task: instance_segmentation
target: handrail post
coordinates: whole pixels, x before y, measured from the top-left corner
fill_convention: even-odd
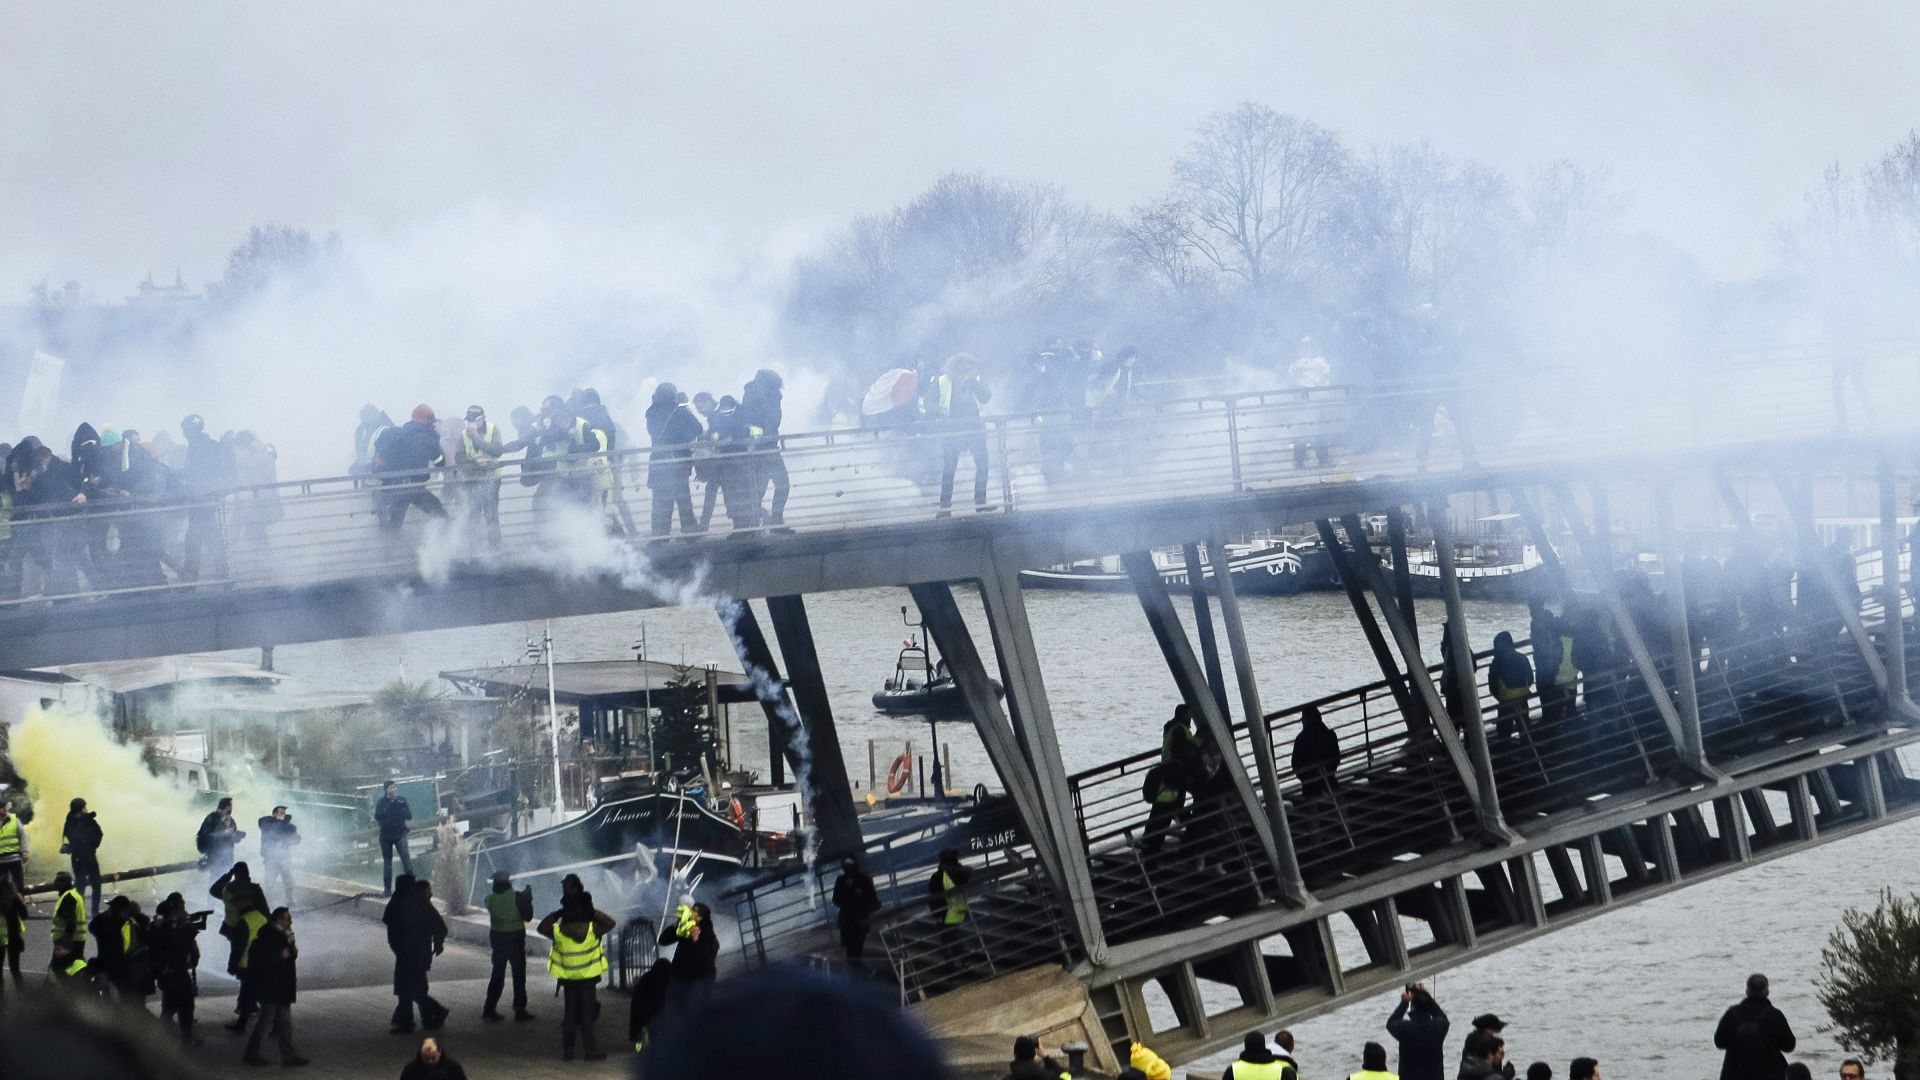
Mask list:
[[[1227,428],[1229,446],[1232,487],[1235,493],[1241,492],[1245,489],[1240,450],[1237,401],[1230,399],[1226,403]]]

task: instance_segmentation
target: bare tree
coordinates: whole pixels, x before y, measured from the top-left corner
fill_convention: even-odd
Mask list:
[[[1189,239],[1195,251],[1224,273],[1238,277],[1256,290],[1297,281],[1311,269],[1328,241],[1332,213],[1340,192],[1347,157],[1336,136],[1312,123],[1254,103],[1244,103],[1233,110],[1207,118],[1174,166],[1177,197],[1190,214]]]
[[[1122,248],[1126,257],[1152,279],[1177,292],[1182,292],[1196,285],[1204,274],[1190,227],[1191,212],[1177,200],[1165,199],[1136,209],[1120,229]]]
[[[1863,214],[1874,234],[1882,240],[1893,257],[1911,263],[1920,261],[1920,132],[1910,131],[1906,139],[1887,152],[1877,163],[1866,171],[1863,180]]]

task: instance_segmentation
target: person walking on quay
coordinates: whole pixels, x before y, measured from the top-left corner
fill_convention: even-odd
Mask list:
[[[965,892],[971,876],[970,869],[963,864],[956,849],[948,848],[940,851],[938,864],[928,881],[928,911],[939,921],[941,948],[947,962],[956,965],[964,957],[962,931],[971,914]]]
[[[61,871],[54,877],[53,886],[57,898],[51,924],[51,934],[53,957],[49,970],[57,976],[69,974],[72,963],[77,960],[84,962],[84,954],[88,938],[88,912],[84,896],[75,886],[71,872]]]
[[[243,1060],[250,1065],[268,1065],[261,1052],[263,1038],[270,1031],[276,1038],[281,1065],[288,1067],[305,1066],[309,1061],[299,1055],[294,1047],[291,1009],[297,997],[297,949],[291,912],[285,906],[275,909],[249,949],[248,966],[260,1008],[259,1017],[248,1040]]]
[[[1368,1042],[1363,1045],[1361,1070],[1351,1073],[1348,1080],[1401,1080],[1400,1075],[1387,1070],[1387,1056],[1385,1046],[1376,1042]]]
[[[211,878],[218,881],[235,865],[234,850],[247,833],[238,829],[233,820],[233,805],[231,797],[222,797],[215,809],[203,819],[196,836],[196,847]]]
[[[294,848],[301,842],[301,837],[285,805],[274,806],[270,815],[257,820],[260,837],[261,857],[265,872],[265,883],[277,886],[286,905],[291,909],[294,899],[294,882],[291,866]]]
[[[596,985],[609,968],[602,940],[617,924],[612,917],[594,908],[590,894],[583,891],[565,897],[560,908],[543,918],[536,931],[553,942],[548,957],[548,969],[559,984],[563,998],[562,1039],[564,1060],[573,1060],[577,1041],[587,1061],[602,1060],[607,1055],[599,1049],[592,1030],[599,1010]]]
[[[378,838],[383,864],[383,896],[392,896],[394,887],[393,860],[397,852],[400,861],[403,875],[410,878],[414,875],[408,843],[409,824],[413,816],[408,800],[397,793],[397,784],[390,780],[384,786],[382,796],[377,800],[373,814],[378,827]]]
[[[85,798],[75,797],[70,801],[70,810],[63,827],[63,850],[70,855],[71,866],[76,888],[84,892],[91,886],[93,910],[99,910],[101,905],[101,873],[97,853],[103,839],[103,831],[97,820],[97,812],[89,811]]]
[[[1445,1080],[1445,1042],[1450,1023],[1446,1015],[1422,983],[1404,989],[1399,1003],[1387,1023],[1387,1030],[1399,1043],[1399,1073],[1403,1080]]]
[[[420,1024],[428,1030],[438,1030],[444,1023],[448,1010],[430,995],[429,974],[433,957],[443,953],[447,929],[445,922],[431,903],[425,883],[404,874],[396,884],[395,894],[383,914],[390,949],[395,956],[393,988],[397,1001],[390,1031],[396,1035],[415,1031],[414,1006],[419,1005]]]
[[[430,1037],[424,1039],[414,1059],[407,1064],[400,1075],[400,1080],[466,1080],[466,1075],[460,1063],[445,1054],[436,1038]]]
[[[197,994],[197,970],[201,954],[197,943],[199,928],[187,915],[184,897],[175,891],[156,907],[156,918],[150,928],[149,957],[160,995],[160,1017],[163,1024],[177,1019],[183,1045],[190,1046],[200,1045],[194,1034],[195,999]]]
[[[1714,1038],[1715,1047],[1725,1052],[1720,1080],[1783,1080],[1787,1066],[1785,1054],[1795,1049],[1797,1041],[1784,1015],[1769,1001],[1770,985],[1766,975],[1756,973],[1747,978],[1745,999],[1726,1010],[1717,1026]]]
[[[1298,1069],[1289,1061],[1282,1059],[1270,1049],[1264,1036],[1258,1032],[1250,1032],[1244,1038],[1242,1050],[1237,1060],[1229,1065],[1222,1075],[1222,1080],[1298,1080]]]
[[[0,799],[0,879],[9,879],[18,891],[25,892],[24,864],[30,852],[24,823],[13,811],[13,801]]]
[[[713,926],[710,908],[702,902],[689,905],[683,904],[678,908],[676,924],[661,933],[659,945],[675,945],[672,970],[673,977],[669,990],[669,1010],[671,1015],[683,1016],[710,998],[717,974],[718,936]]]
[[[840,875],[835,885],[831,901],[837,910],[837,926],[847,960],[857,962],[863,958],[865,942],[870,931],[872,917],[882,907],[873,878],[860,871],[854,858],[843,859]]]
[[[511,967],[512,983],[512,1004],[515,1020],[532,1020],[535,1015],[527,1010],[526,973],[526,924],[531,920],[531,895],[513,891],[509,871],[497,871],[492,878],[492,889],[485,902],[489,917],[491,971],[482,1014],[483,1019],[497,1021],[505,1018],[496,1009],[505,987],[507,971]]]

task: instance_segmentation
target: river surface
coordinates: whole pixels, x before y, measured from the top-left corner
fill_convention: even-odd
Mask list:
[[[1711,1029],[1751,971],[1767,972],[1815,1076],[1835,1075],[1842,1053],[1818,1028],[1826,1022],[1812,991],[1821,948],[1845,908],[1871,906],[1879,889],[1920,890],[1920,867],[1911,855],[1920,824],[1907,822],[1643,902],[1452,970],[1435,981],[1436,995],[1453,1019],[1456,1046],[1474,1015],[1491,1010],[1508,1022],[1509,1055],[1520,1066],[1543,1059],[1562,1077],[1573,1055],[1594,1055],[1612,1080],[1635,1077],[1710,1078],[1719,1072]],[[1066,767],[1075,771],[1153,747],[1177,696],[1139,607],[1131,596],[1031,591],[1027,603]],[[882,785],[887,763],[911,743],[916,754],[929,747],[926,723],[876,714],[869,697],[890,673],[904,635],[905,590],[868,590],[807,597],[808,608],[849,771],[860,792],[866,789],[870,742]],[[1243,599],[1253,663],[1265,709],[1271,710],[1377,679],[1378,671],[1343,595]],[[404,672],[416,681],[444,670],[518,661],[540,624],[512,624],[279,648],[275,665],[319,689],[372,690]],[[644,626],[653,659],[739,668],[714,612],[701,607],[563,620],[552,624],[559,661],[630,658]],[[1341,1076],[1357,1068],[1361,1043],[1373,1039],[1393,1047],[1383,1028],[1395,995],[1390,993],[1293,1026],[1306,1076]],[[940,740],[951,749],[952,787],[998,786],[977,737],[966,724],[941,724]],[[765,770],[766,727],[757,709],[735,707],[731,722],[735,763]],[[1503,628],[1525,636],[1526,612],[1522,606],[1481,603],[1467,611],[1476,650]],[[956,591],[983,655],[993,656],[976,593]],[[1437,655],[1441,605],[1421,601],[1420,630],[1429,656]],[[1338,945],[1345,956],[1362,955],[1357,937],[1337,922]],[[1192,1067],[1216,1076],[1230,1054]],[[1192,633],[1190,600],[1174,598]]]

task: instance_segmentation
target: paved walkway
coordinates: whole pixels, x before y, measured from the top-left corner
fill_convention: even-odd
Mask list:
[[[390,991],[392,964],[381,926],[365,918],[319,910],[296,914],[295,932],[301,946],[298,999],[293,1010],[295,1044],[313,1064],[297,1073],[311,1080],[396,1077],[417,1049],[421,1033],[410,1036],[388,1034],[394,999]],[[529,964],[529,1007],[538,1018],[528,1022],[489,1022],[479,1019],[489,967],[485,950],[450,940],[433,967],[432,993],[453,1012],[438,1038],[473,1080],[500,1077],[529,1080],[553,1078],[609,1078],[629,1076],[634,1057],[625,1039],[628,997],[602,990],[603,1016],[596,1030],[608,1059],[599,1063],[560,1060],[560,1004],[542,964]],[[205,1045],[187,1051],[209,1077],[285,1075],[278,1067],[254,1068],[241,1063],[245,1037],[227,1032],[222,1025],[231,1020],[237,986],[224,972],[226,942],[211,930],[200,939],[203,956],[197,1030]],[[49,951],[47,922],[35,921],[28,925],[29,950],[23,959],[30,993],[39,991],[38,972],[44,972]],[[270,1037],[263,1052],[277,1062]],[[148,1001],[148,1011],[157,1016],[158,997]]]

